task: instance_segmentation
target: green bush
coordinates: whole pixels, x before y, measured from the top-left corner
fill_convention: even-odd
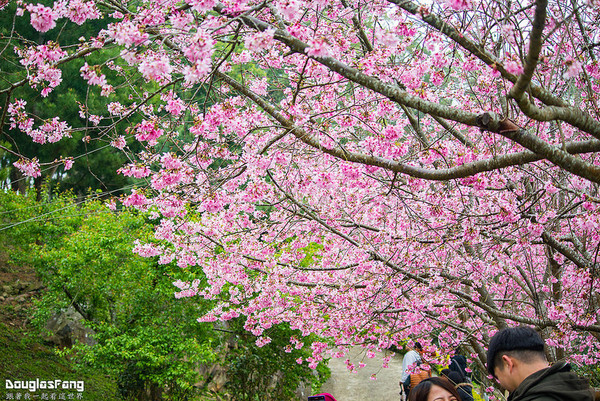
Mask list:
[[[79,369],[102,372],[113,378],[122,397],[127,400],[192,400],[207,395],[209,377],[200,377],[201,368],[225,360],[227,380],[222,391],[234,400],[293,399],[296,388],[302,381],[316,388],[327,378],[328,370],[324,366],[315,371],[296,363],[297,358],[310,355],[309,340],[305,349],[285,351],[291,336],[299,334],[284,326],[275,326],[267,331],[273,342],[261,348],[255,344],[256,338],[244,330],[242,318],[229,322],[230,331],[213,330],[211,323],[198,323],[196,319],[215,305],[199,297],[175,299],[173,282],[179,279],[186,281],[203,277],[200,269],[180,269],[173,263],[160,265],[155,258],[143,258],[132,252],[136,239],[143,243],[153,241],[153,225],[144,214],[129,210],[112,211],[92,194],[88,198],[79,200],[70,194],[55,194],[37,202],[34,196],[0,192],[0,216],[3,229],[0,239],[19,236],[10,255],[13,265],[32,265],[45,285],[45,290],[37,300],[31,318],[40,331],[51,316],[72,306],[82,314],[86,325],[94,332],[95,345],[80,344],[61,350],[60,354],[71,359]],[[235,347],[227,346],[234,339]]]

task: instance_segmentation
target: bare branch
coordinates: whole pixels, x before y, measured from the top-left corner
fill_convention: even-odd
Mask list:
[[[518,77],[517,81],[510,92],[510,96],[514,98],[519,98],[523,96],[525,91],[530,84],[538,62],[539,60],[539,56],[542,46],[542,36],[546,18],[546,14],[547,0],[537,0],[533,25],[530,35],[530,41],[529,48],[523,73]]]

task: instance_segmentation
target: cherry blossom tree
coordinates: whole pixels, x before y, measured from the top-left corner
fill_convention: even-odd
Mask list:
[[[151,212],[157,220],[156,244],[139,243],[134,251],[166,263],[176,260],[181,269],[200,267],[198,281],[175,283],[178,297],[200,296],[222,300],[201,322],[246,316],[246,329],[258,336],[260,345],[270,341],[262,332],[280,321],[330,340],[313,344],[313,356],[302,362],[313,366],[327,356],[343,356],[351,345],[361,344],[370,358],[376,351],[417,338],[442,360],[458,343],[470,351],[473,362],[483,366],[488,338],[499,328],[521,324],[534,325],[549,342],[549,356],[587,364],[600,363],[600,230],[600,115],[597,96],[600,89],[600,3],[596,0],[553,1],[419,0],[144,0],[62,0],[42,5],[18,0],[15,18],[29,18],[34,29],[47,34],[101,18],[105,26],[74,43],[61,43],[59,33],[54,40],[36,44],[12,31],[2,53],[17,52],[24,76],[3,84],[3,135],[29,135],[36,142],[52,142],[70,134],[60,115],[40,120],[17,95],[21,86],[35,87],[44,97],[61,85],[61,66],[77,62],[93,97],[128,93],[129,102],[111,101],[106,109],[93,110],[87,102],[76,106],[90,123],[87,140],[106,142],[128,155],[130,162],[119,171],[144,181],[122,204]],[[23,159],[14,166],[34,177],[48,161]],[[301,338],[291,338],[291,346],[303,343]],[[90,55],[103,62],[91,65]]]

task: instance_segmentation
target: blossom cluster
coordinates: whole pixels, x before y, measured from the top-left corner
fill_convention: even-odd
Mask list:
[[[22,99],[10,104],[8,108],[8,113],[10,116],[11,128],[17,127],[32,138],[33,142],[41,144],[58,142],[64,137],[70,137],[71,128],[65,121],[60,121],[58,117],[55,117],[50,120],[45,122],[37,128],[34,127],[34,119],[30,117],[25,110],[26,102]]]
[[[56,62],[67,55],[65,51],[61,49],[59,45],[50,41],[49,43],[37,46],[31,46],[25,49],[15,48],[15,52],[21,57],[20,63],[27,68],[30,85],[35,89],[41,84],[43,88],[41,91],[42,96],[45,97],[56,87],[62,82],[62,73],[60,69],[56,67]]]
[[[91,1],[75,0],[61,0],[54,3],[53,7],[48,7],[41,4],[26,4],[24,8],[31,14],[31,25],[40,32],[46,32],[54,28],[58,19],[65,17],[79,25],[90,19],[97,19],[101,17],[100,13],[96,6],[95,2]]]

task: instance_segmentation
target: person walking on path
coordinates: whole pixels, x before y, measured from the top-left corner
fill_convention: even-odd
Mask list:
[[[458,347],[454,350],[454,355],[450,359],[449,370],[459,372],[461,375],[470,380],[470,374],[467,370],[467,360],[465,356],[461,355]]]
[[[594,391],[590,388],[588,381],[571,372],[571,367],[568,363],[560,362],[550,365],[544,352],[545,344],[542,338],[533,328],[525,326],[502,329],[494,335],[490,342],[487,354],[487,371],[499,381],[500,385],[510,393],[507,401],[594,401]]]
[[[410,381],[411,377],[410,373],[414,368],[422,363],[423,346],[419,342],[415,342],[413,349],[409,350],[404,356],[402,362],[402,372],[400,380],[400,385],[404,392],[405,397],[408,398],[410,390]]]

